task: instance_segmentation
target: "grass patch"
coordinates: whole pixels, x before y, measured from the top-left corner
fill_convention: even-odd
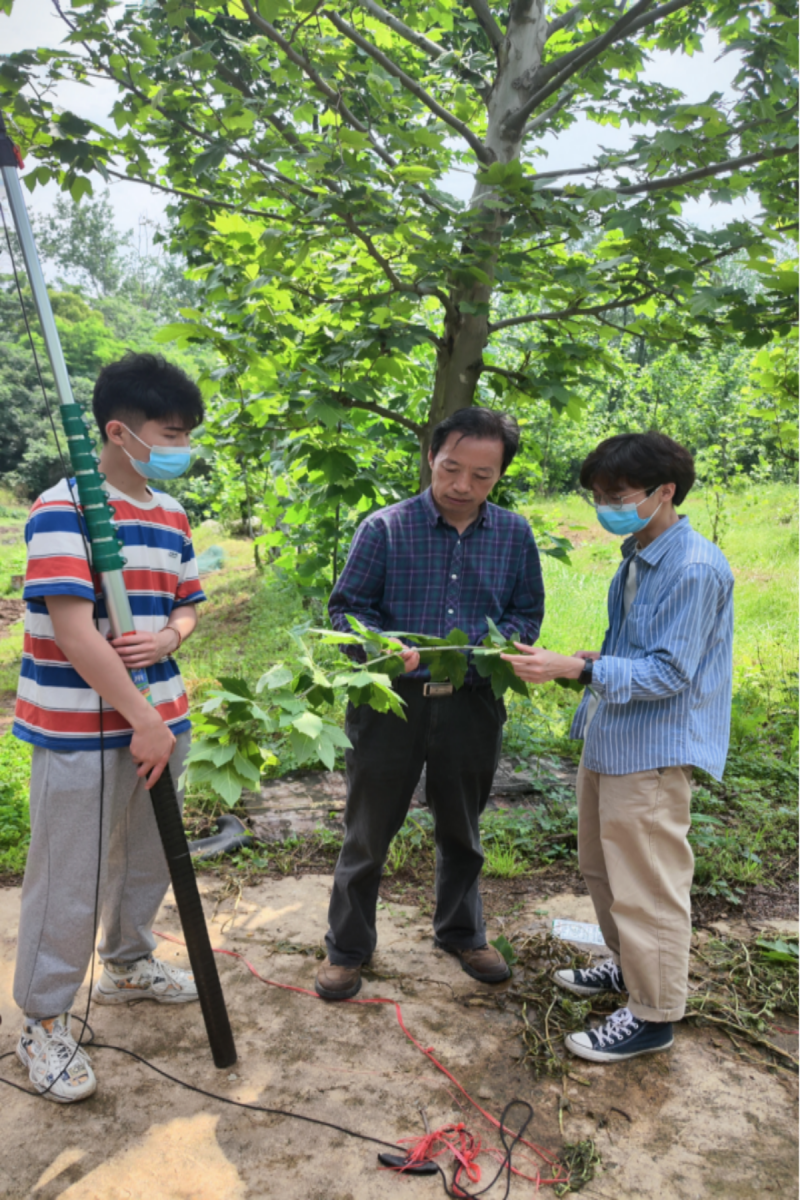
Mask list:
[[[13,576],[25,575],[26,555],[24,537],[24,529],[29,506],[25,506],[7,489],[0,486],[0,596],[21,596],[22,588],[13,584]]]
[[[0,874],[16,875],[23,873],[30,837],[28,793],[32,747],[18,740],[7,732],[0,737]]]

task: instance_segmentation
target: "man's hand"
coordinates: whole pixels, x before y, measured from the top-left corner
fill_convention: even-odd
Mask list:
[[[581,651],[575,651],[572,657],[579,658],[586,662],[590,661],[595,662],[601,658],[601,652]]]
[[[149,790],[160,778],[176,745],[176,738],[154,709],[150,709],[153,716],[146,719],[135,727],[129,750],[137,764],[137,776],[145,777],[145,786]]]
[[[137,632],[126,634],[114,639],[109,640],[127,669],[146,668],[158,662],[177,649],[181,639],[177,630],[168,625],[157,633],[145,632]]]
[[[404,662],[405,673],[411,672],[417,669],[420,665],[420,655],[418,650],[414,648],[406,647],[400,642],[395,639],[392,639],[393,644],[399,648],[399,655]]]
[[[567,656],[515,642],[515,646],[521,651],[520,655],[501,654],[501,658],[510,663],[517,677],[526,682],[541,684],[560,678],[577,679],[583,670],[584,658],[577,655]]]

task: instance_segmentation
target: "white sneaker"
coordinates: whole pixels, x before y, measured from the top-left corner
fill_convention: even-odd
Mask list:
[[[150,955],[131,964],[105,963],[103,973],[92,993],[95,1002],[101,1004],[119,1004],[147,998],[162,1003],[184,1003],[199,999],[192,972],[167,964]]]
[[[39,1021],[26,1021],[16,1052],[21,1063],[28,1068],[30,1080],[36,1090],[47,1098],[60,1103],[70,1103],[84,1099],[95,1092],[97,1083],[88,1055],[78,1046],[71,1034],[69,1013],[64,1013],[56,1017]]]

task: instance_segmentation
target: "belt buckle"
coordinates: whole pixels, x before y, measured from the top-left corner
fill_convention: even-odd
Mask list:
[[[423,697],[435,697],[449,696],[453,694],[454,688],[452,683],[442,682],[426,682],[423,688]]]

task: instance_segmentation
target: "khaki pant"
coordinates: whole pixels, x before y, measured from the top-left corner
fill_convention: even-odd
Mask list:
[[[688,984],[688,964],[691,932],[690,893],[694,862],[687,835],[690,826],[691,768],[671,767],[615,776],[587,770],[581,762],[577,780],[579,865],[592,899],[604,939],[623,974],[631,1011],[640,1019],[664,1022],[680,1020],[684,1015]]]

